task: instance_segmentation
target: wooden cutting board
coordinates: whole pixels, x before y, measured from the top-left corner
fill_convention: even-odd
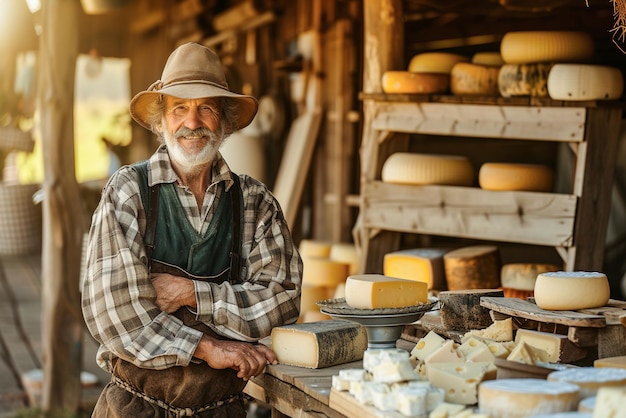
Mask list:
[[[361,404],[359,401],[347,392],[337,390],[333,388],[330,394],[330,401],[329,406],[349,418],[406,418],[405,416],[396,411],[386,411],[386,412],[379,410],[373,406]],[[426,418],[426,416],[421,417],[413,417],[416,418]]]

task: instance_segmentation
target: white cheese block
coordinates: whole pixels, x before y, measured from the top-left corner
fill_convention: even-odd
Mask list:
[[[528,378],[513,378],[492,380],[481,383],[478,390],[478,403],[480,412],[489,414],[492,418],[525,418],[540,414],[575,411],[578,403],[578,387],[574,384],[550,382],[542,379]]]
[[[419,281],[427,283],[429,289],[442,290],[446,290],[446,282],[443,261],[443,255],[449,250],[434,248],[416,248],[391,252],[384,255],[383,264],[383,273],[387,276]]]
[[[315,257],[303,258],[303,273],[302,278],[303,286],[322,286],[334,288],[339,284],[345,281],[349,274],[350,265],[346,263],[330,260],[329,258]]]
[[[390,277],[379,274],[365,274],[361,275],[352,275],[347,278],[345,291],[346,297],[346,302],[350,307],[360,309],[397,308],[412,306],[427,302],[428,300],[428,288],[426,283]]]
[[[509,355],[511,351],[509,349],[504,343],[505,342],[492,341],[488,341],[487,344],[488,347],[495,358],[505,358]]]
[[[372,392],[371,388],[375,386],[377,389],[382,385],[386,387],[388,386],[377,382],[367,381],[351,381],[350,386],[349,393],[359,402],[365,405],[370,405],[373,403],[372,396]]]
[[[408,358],[406,360],[393,362],[384,362],[375,367],[371,371],[373,381],[390,384],[391,383],[401,382],[415,380],[419,380],[420,378],[419,374],[415,372],[413,367]]]
[[[547,380],[558,382],[566,382],[574,384],[579,387],[580,395],[581,399],[597,395],[599,387],[610,386],[626,386],[626,370],[617,368],[576,367],[556,371],[551,373],[547,376]]]
[[[449,74],[423,73],[404,71],[385,71],[382,76],[381,81],[381,85],[383,92],[391,94],[440,94],[445,93],[449,90],[450,78]]]
[[[355,381],[361,381],[368,380],[369,377],[364,369],[349,368],[351,369],[344,369],[340,370],[338,375],[333,375],[331,379],[331,384],[334,389],[341,391],[349,391],[350,387],[350,382]]]
[[[486,374],[490,372],[494,367],[492,363],[486,362],[473,362],[455,363],[428,363],[428,379],[432,385],[444,389],[445,393],[445,401],[465,405],[472,405],[477,403],[478,399],[478,386],[485,378]]]
[[[379,410],[384,412],[393,411],[395,410],[395,398],[392,394],[388,385],[378,382],[372,382],[368,387],[371,397],[371,401],[374,407]]]
[[[385,363],[390,363],[408,361],[411,355],[406,350],[390,348],[368,348],[363,354],[363,368],[370,373],[377,367]]]
[[[500,69],[498,77],[498,88],[501,95],[506,98],[513,97],[548,97],[547,81],[552,64],[542,63],[533,63],[531,64],[505,64]]]
[[[422,416],[427,413],[426,404],[426,399],[428,391],[427,387],[413,387],[408,386],[396,389],[394,393],[396,400],[396,409],[405,416]]]
[[[471,353],[475,351],[482,350],[483,348],[488,349],[487,345],[482,340],[472,337],[470,337],[461,343],[458,347],[458,351],[462,353],[466,357]]]
[[[432,363],[450,363],[459,362],[461,363],[465,361],[463,354],[457,350],[458,344],[453,340],[449,339],[444,342],[441,346],[436,349],[425,358],[424,362],[428,365]]]
[[[411,351],[410,355],[421,361],[423,361],[433,352],[443,345],[447,341],[434,331],[430,331],[418,341]]]
[[[475,171],[473,166],[466,156],[412,153],[406,152],[399,152],[393,154],[387,158],[383,165],[381,175],[382,181],[387,183],[421,185],[430,185],[434,184],[445,185],[470,186],[474,184]]]
[[[626,418],[626,408],[624,407],[626,404],[626,387],[605,387],[599,389],[598,392],[593,412],[593,418]]]
[[[513,340],[513,324],[511,318],[506,318],[506,319],[494,321],[489,327],[481,330],[471,330],[463,336],[462,341],[466,341],[469,337],[479,337],[485,339],[497,341],[509,341]]]
[[[501,271],[501,284],[503,288],[523,290],[530,291],[534,291],[535,284],[537,277],[539,274],[551,271],[558,271],[561,269],[557,265],[541,263],[509,263],[503,265]]]
[[[535,415],[534,414],[533,418],[592,418],[592,415],[590,413],[586,413],[575,411],[569,411],[571,412],[565,412],[547,414]]]
[[[363,325],[351,321],[333,320],[287,325],[274,328],[271,333],[271,348],[276,353],[279,363],[314,369],[352,362],[363,358],[363,354],[368,345],[368,341],[366,329]]]
[[[493,354],[489,348],[486,345],[477,349],[465,356],[465,360],[469,362],[493,362],[495,358],[494,354]]]
[[[551,98],[555,100],[573,101],[582,100],[614,100],[619,99],[622,95],[624,87],[623,75],[619,68],[599,65],[569,64],[555,64],[551,69],[548,76],[547,85],[548,93]]]
[[[548,310],[575,310],[600,307],[608,303],[610,296],[610,289],[607,277],[604,273],[596,272],[586,272],[580,271],[568,272],[560,271],[558,272],[548,272],[539,274],[536,281],[534,291],[535,302],[538,307]]]
[[[554,176],[553,170],[547,166],[536,164],[506,163],[486,162],[480,166],[478,179],[480,187],[485,190],[502,191],[522,191],[549,192],[553,190]]]
[[[523,341],[518,342],[506,358],[508,360],[530,365],[535,365],[537,361],[544,361],[545,359],[538,358],[538,357],[532,347],[527,344]]]
[[[480,65],[493,66],[498,67],[503,65],[504,61],[499,51],[484,51],[475,53],[472,57],[470,61],[474,64]]]
[[[453,94],[460,95],[474,95],[497,96],[499,93],[498,85],[499,71],[499,67],[482,65],[464,62],[459,62],[452,68],[450,76],[450,89]]]
[[[457,54],[444,52],[424,52],[413,56],[410,61],[408,67],[408,71],[418,73],[430,73],[449,74],[456,63],[461,62],[468,62],[469,58],[465,56]]]
[[[594,43],[590,34],[578,31],[515,31],[506,33],[501,40],[500,51],[503,60],[509,64],[522,64],[547,62],[551,63],[576,62],[583,62],[592,58],[594,53]]]
[[[448,418],[453,416],[459,413],[465,409],[465,405],[447,402],[441,404],[430,413],[429,418]]]

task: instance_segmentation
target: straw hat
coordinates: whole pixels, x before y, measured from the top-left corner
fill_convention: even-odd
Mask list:
[[[160,80],[152,84],[148,89],[137,94],[131,101],[129,111],[134,120],[146,129],[152,129],[147,121],[149,105],[163,95],[168,95],[185,99],[195,99],[211,97],[227,97],[237,100],[239,104],[239,118],[235,130],[241,129],[251,123],[258,109],[258,101],[253,97],[236,93],[229,90],[222,64],[217,54],[205,46],[195,43],[187,43],[174,50],[167,60]]]

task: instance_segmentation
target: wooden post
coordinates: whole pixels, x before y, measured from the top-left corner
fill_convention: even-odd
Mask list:
[[[75,176],[73,121],[74,76],[78,45],[78,15],[80,3],[74,0],[49,0],[42,3],[42,33],[40,43],[40,59],[39,108],[41,112],[40,126],[44,164],[44,182],[42,272],[42,333],[44,384],[42,396],[42,409],[47,412],[76,413],[79,409],[81,389],[80,378],[82,363],[82,342],[83,322],[80,306],[79,283],[82,238],[85,228],[79,189]]]

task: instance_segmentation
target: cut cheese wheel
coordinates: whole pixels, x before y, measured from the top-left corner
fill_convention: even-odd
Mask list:
[[[498,88],[501,95],[506,98],[511,97],[548,97],[547,81],[552,64],[542,63],[535,63],[531,64],[506,64],[501,67],[498,76]]]
[[[469,58],[465,56],[457,54],[442,52],[425,52],[413,56],[409,62],[408,71],[418,73],[432,73],[449,74],[456,63],[461,62],[468,62]]]
[[[561,269],[557,265],[541,263],[510,263],[502,266],[501,273],[501,283],[503,288],[520,290],[533,291],[535,286],[536,279],[539,274],[552,271],[558,271]]]
[[[581,399],[596,395],[600,387],[609,386],[626,386],[626,370],[618,368],[577,367],[551,372],[547,377],[547,381],[561,382],[565,382],[577,385],[579,388],[579,392]]]
[[[472,56],[471,61],[474,64],[480,65],[500,67],[500,66],[504,65],[504,61],[501,56],[500,52],[490,51],[484,51],[482,52],[477,52]]]
[[[540,414],[575,411],[578,403],[578,388],[575,384],[551,382],[542,379],[530,378],[512,378],[492,380],[481,383],[478,390],[478,403],[480,412],[488,414],[492,417],[505,418],[524,418]]]
[[[453,94],[460,95],[478,95],[497,96],[499,93],[498,85],[499,71],[499,67],[480,65],[471,63],[459,62],[452,68],[450,76],[450,89]]]
[[[575,64],[555,64],[551,69],[548,76],[547,85],[548,93],[551,98],[555,100],[573,101],[582,100],[612,100],[619,99],[623,92],[624,85],[622,72],[617,68],[608,66]]]
[[[520,328],[516,331],[515,338],[515,343],[519,344],[523,342],[533,348],[533,353],[539,361],[553,363],[570,363],[583,359],[587,354],[587,350],[577,346],[568,339],[567,335],[557,334]]]
[[[496,246],[482,246],[478,245],[474,246],[465,247],[450,251],[444,254],[444,266],[448,288],[450,290],[481,289],[495,289],[500,287],[500,280],[501,260],[499,251]]]
[[[583,62],[593,57],[594,51],[594,43],[590,34],[578,31],[522,31],[518,32],[509,32],[504,35],[501,41],[500,52],[504,61],[508,64],[546,63]]]
[[[346,263],[334,261],[327,258],[317,257],[309,257],[307,258],[303,258],[303,273],[302,280],[304,286],[324,286],[334,288],[339,284],[345,281],[349,273],[350,265]]]
[[[472,290],[456,290],[439,292],[438,296],[441,306],[440,313],[442,323],[446,329],[465,332],[472,329],[482,329],[490,326],[493,322],[489,313],[489,309],[485,308],[480,305],[480,297],[503,297],[503,290],[477,289]]]
[[[605,387],[599,389],[598,392],[593,412],[593,418],[605,418],[609,417],[614,418],[626,418],[626,410],[623,405],[626,405],[626,387]]]
[[[418,248],[393,252],[385,254],[383,262],[383,273],[387,276],[419,281],[427,283],[429,289],[442,290],[446,290],[446,285],[443,261],[443,255],[449,250],[434,248]]]
[[[418,73],[406,71],[387,71],[382,74],[381,84],[382,88],[385,93],[411,94],[428,94],[445,93],[449,90],[450,78],[449,74],[425,73]]]
[[[538,275],[535,285],[534,294],[535,302],[539,308],[550,310],[575,310],[600,307],[606,305],[610,297],[610,289],[608,280],[605,274],[598,272],[585,272],[581,271],[569,272],[560,271],[558,272],[548,272]]]
[[[383,165],[381,175],[383,182],[400,184],[429,185],[433,184],[446,185],[469,186],[473,185],[475,176],[474,169],[470,161],[463,156],[412,153],[401,152],[390,155]]]
[[[333,320],[287,325],[273,328],[271,334],[271,348],[276,353],[279,363],[294,366],[316,369],[361,360],[368,344],[366,328],[362,325],[352,321],[331,319]]]
[[[498,163],[492,163],[488,162],[483,164],[480,169],[478,179],[480,187],[485,190],[504,191],[522,191],[549,192],[553,189],[554,177],[552,169],[544,165],[530,164]]]
[[[379,274],[364,274],[362,275],[352,275],[347,278],[345,292],[346,298],[346,302],[350,307],[360,309],[397,308],[412,306],[428,301],[428,289],[426,283],[390,277]]]
[[[317,257],[329,257],[332,246],[330,242],[304,239],[299,243],[299,251],[302,258]]]
[[[330,251],[329,258],[334,261],[346,263],[349,265],[349,274],[356,274],[358,271],[359,262],[359,258],[357,250],[355,245],[351,243],[333,243]]]

